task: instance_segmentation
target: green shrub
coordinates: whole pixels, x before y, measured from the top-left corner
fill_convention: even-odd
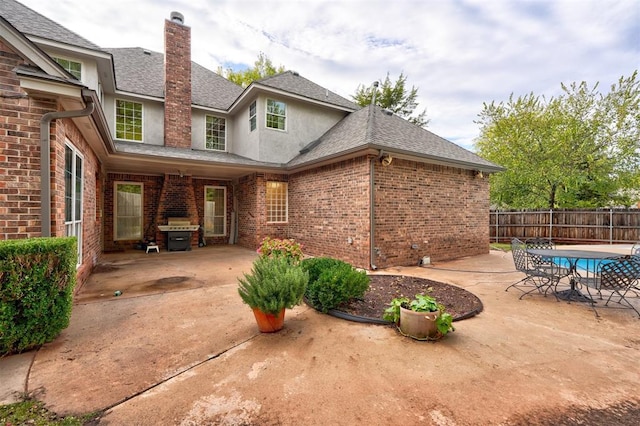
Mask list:
[[[238,291],[243,301],[252,308],[256,308],[265,313],[275,315],[284,308],[292,308],[296,305],[300,304],[308,282],[308,274],[301,266],[282,256],[259,257],[254,263],[250,274],[244,274],[244,278],[239,278],[239,286]]]
[[[75,236],[63,238],[38,238],[22,240],[8,240],[0,241],[0,355],[25,351],[54,340],[62,330],[68,327],[72,308],[73,292],[76,281],[76,266],[77,256]]]
[[[361,298],[369,287],[369,278],[364,271],[357,271],[350,264],[336,259],[328,258],[318,258],[314,259],[307,259],[302,262],[302,266],[309,271],[309,282],[305,296],[310,304],[324,313],[336,308],[341,304],[355,298]]]

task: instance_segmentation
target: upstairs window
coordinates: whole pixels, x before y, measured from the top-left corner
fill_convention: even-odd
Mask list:
[[[81,80],[82,68],[82,63],[66,59],[54,57],[53,59],[60,65],[68,72],[76,78],[76,79]]]
[[[255,101],[253,102],[252,102],[249,108],[249,117],[250,131],[254,131],[256,128],[257,124],[257,120],[256,115],[257,115],[256,108],[256,101]]]
[[[286,130],[286,104],[283,102],[267,99],[266,120],[266,127],[269,128],[281,130]]]
[[[206,117],[205,130],[205,149],[211,150],[226,151],[226,119],[207,115]]]
[[[140,142],[143,140],[143,108],[142,103],[117,99],[116,102],[116,112],[115,116],[116,122],[116,139]]]
[[[288,186],[286,182],[282,182],[268,181],[266,184],[266,203],[267,223],[286,223],[288,220]]]

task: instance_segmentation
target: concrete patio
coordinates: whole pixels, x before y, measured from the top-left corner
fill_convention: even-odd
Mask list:
[[[322,314],[304,305],[287,312],[284,331],[274,334],[259,334],[250,311],[237,294],[237,277],[250,269],[255,252],[233,246],[209,246],[188,252],[132,253],[108,254],[77,297],[70,325],[55,341],[33,352],[0,359],[0,402],[9,403],[17,389],[36,395],[53,411],[63,414],[106,410],[99,423],[111,425],[204,424],[246,425],[405,424],[461,425],[512,424],[568,424],[584,415],[628,425],[640,412],[638,393],[640,382],[640,319],[629,309],[601,309],[599,319],[586,304],[557,302],[553,296],[532,295],[518,301],[519,291],[503,291],[511,283],[520,279],[509,253],[493,251],[488,254],[434,265],[428,268],[405,267],[376,272],[419,276],[456,285],[471,291],[483,301],[484,311],[476,317],[455,323],[457,330],[439,343],[419,342],[400,336],[392,327],[350,322]],[[627,253],[630,246],[590,247]]]

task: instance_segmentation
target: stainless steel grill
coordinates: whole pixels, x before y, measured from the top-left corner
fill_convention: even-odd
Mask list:
[[[188,219],[182,218],[168,218],[168,222],[167,225],[159,225],[158,229],[163,232],[167,232],[167,250],[170,251],[174,250],[191,251],[191,242],[192,232],[199,230],[199,225],[192,225]]]

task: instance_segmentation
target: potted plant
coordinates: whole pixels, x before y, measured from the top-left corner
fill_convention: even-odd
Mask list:
[[[383,318],[396,324],[400,332],[404,335],[420,340],[438,340],[454,329],[452,323],[453,319],[451,315],[445,311],[447,309],[434,298],[426,294],[417,294],[412,301],[405,297],[399,298],[395,298],[390,302],[390,307],[385,310]]]
[[[282,252],[275,252],[263,253],[253,264],[251,273],[243,274],[243,278],[239,278],[239,285],[238,292],[243,301],[251,307],[261,332],[276,332],[283,328],[285,309],[293,307],[301,303],[308,281],[308,272],[304,271],[300,265],[297,257],[286,255]],[[292,244],[295,248],[295,243],[287,243],[288,247]]]

